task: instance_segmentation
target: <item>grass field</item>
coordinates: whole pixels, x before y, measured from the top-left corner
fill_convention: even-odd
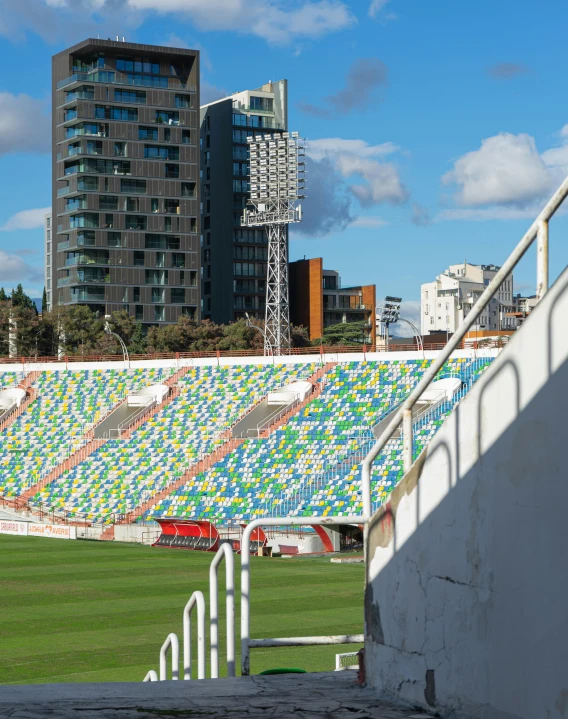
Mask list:
[[[183,607],[194,589],[202,590],[208,603],[208,571],[213,554],[112,543],[43,539],[0,535],[0,684],[17,683],[108,681],[141,681],[149,668],[158,669],[159,648],[169,632],[174,631],[181,637]],[[364,568],[362,564],[332,565],[328,559],[273,559],[253,557],[251,569],[251,636],[256,637],[362,633]],[[291,666],[313,671],[333,670],[335,653],[359,647],[328,647],[261,649],[252,650],[252,673],[269,668]],[[224,662],[224,591],[220,597],[221,658]],[[236,563],[237,599],[241,594],[238,556]],[[236,642],[238,653],[240,630],[237,600]],[[224,587],[224,566],[220,570],[220,585]]]

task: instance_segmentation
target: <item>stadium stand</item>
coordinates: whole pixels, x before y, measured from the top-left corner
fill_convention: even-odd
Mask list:
[[[264,397],[267,393],[296,379],[309,377],[316,369],[312,363],[282,365],[268,364],[243,364],[231,366],[201,366],[189,368],[177,384],[179,396],[149,419],[126,440],[109,440],[85,461],[38,492],[31,501],[56,511],[65,511],[90,521],[113,520],[112,514],[125,514],[146,501],[191,467],[197,461],[224,442],[223,435],[249,407]]]
[[[130,392],[169,376],[170,371],[159,368],[125,370],[119,369],[71,371],[47,371],[39,373],[32,385],[38,395],[24,413],[0,434],[0,494],[6,497],[14,497],[21,494],[62,461],[84,440],[85,433]]]
[[[372,439],[372,427],[403,400],[418,381],[429,364],[426,359],[340,363],[327,374],[325,387],[321,395],[267,439],[249,439],[210,469],[178,489],[148,512],[146,516],[203,517],[221,524],[273,514],[348,514],[360,509],[360,500],[353,482],[358,472],[359,453]],[[465,386],[452,402],[445,402],[419,421],[419,432],[415,444],[415,452],[419,452],[442,423],[444,417],[491,360],[470,360],[459,358],[448,362],[440,376],[457,376]],[[402,440],[393,439],[375,472],[378,503],[392,490],[402,473],[400,455]],[[285,511],[277,511],[284,495],[293,496],[308,478],[327,477],[326,468],[341,462],[345,464],[344,474],[331,477],[320,489],[310,488],[293,503],[287,502]],[[356,455],[358,459],[349,466],[348,457]]]

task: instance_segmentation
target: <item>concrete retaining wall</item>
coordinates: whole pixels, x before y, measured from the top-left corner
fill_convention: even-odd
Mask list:
[[[374,516],[369,532],[365,615],[367,680],[374,689],[450,717],[475,717],[481,719],[558,719],[568,717],[568,564],[565,557],[568,545],[568,474],[565,457],[568,444],[568,269],[434,438],[429,447],[391,495],[391,501]]]

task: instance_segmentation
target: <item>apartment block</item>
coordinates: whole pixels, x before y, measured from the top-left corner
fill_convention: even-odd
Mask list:
[[[321,338],[326,328],[332,325],[351,322],[364,322],[366,327],[360,341],[374,345],[376,341],[376,326],[374,320],[376,301],[376,285],[342,287],[340,275],[337,271],[324,269],[322,257],[291,262],[289,266],[290,301],[290,319],[293,325],[301,325],[307,328],[310,340]]]
[[[477,300],[501,268],[495,265],[476,265],[464,262],[449,267],[432,282],[423,284],[421,288],[421,331],[423,335],[435,332],[453,333],[467,315]],[[477,321],[474,329],[495,331],[516,329],[516,319],[510,315],[514,310],[513,293],[513,276],[511,273],[504,281],[496,294]]]
[[[90,38],[52,57],[53,127],[53,199],[51,287],[53,305],[85,304],[101,315],[124,309],[145,325],[176,322],[181,315],[199,318],[199,237],[200,233],[198,123],[199,97],[199,52],[192,50],[122,42]]]
[[[200,114],[201,131],[202,247],[202,317],[218,323],[229,323],[242,317],[247,313],[256,319],[264,319],[265,311],[268,245],[267,235],[263,228],[241,227],[241,218],[250,196],[249,165],[247,137],[262,136],[287,129],[287,80],[267,83],[256,89],[239,92],[228,97],[202,106]]]
[[[52,269],[53,255],[52,232],[52,213],[50,212],[44,216],[44,286],[46,290],[47,308],[46,306],[47,311],[51,311],[52,307]]]

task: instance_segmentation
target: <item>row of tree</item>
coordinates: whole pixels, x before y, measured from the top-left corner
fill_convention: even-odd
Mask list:
[[[0,287],[0,356],[30,357],[35,356],[78,355],[121,354],[121,349],[116,338],[105,331],[105,320],[85,306],[59,306],[50,311],[38,312],[34,302],[24,292],[19,284],[9,295]],[[131,354],[146,354],[172,352],[203,352],[257,349],[261,354],[263,347],[263,335],[259,330],[249,326],[242,320],[226,325],[219,325],[207,320],[198,323],[184,316],[175,324],[151,327],[145,332],[142,325],[124,310],[111,314],[110,329],[121,337]],[[292,346],[297,347],[325,344],[361,344],[364,333],[363,323],[349,323],[327,328],[324,338],[310,342],[305,327],[292,327]],[[257,325],[262,330],[262,322]]]

